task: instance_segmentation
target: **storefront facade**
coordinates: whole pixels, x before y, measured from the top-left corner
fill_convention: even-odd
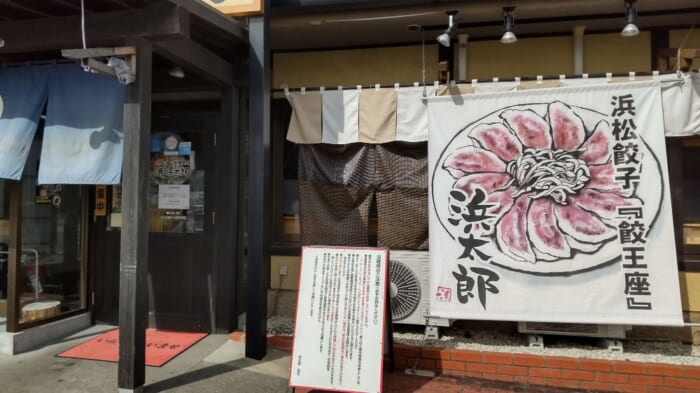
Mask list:
[[[37,133],[20,181],[0,180],[0,310],[8,317],[8,331],[19,331],[89,311],[94,322],[119,323],[125,333],[123,341],[139,344],[138,332],[145,327],[226,333],[238,326],[238,317],[247,310],[248,357],[262,357],[265,352],[265,321],[273,290],[295,290],[301,245],[320,241],[303,237],[299,195],[300,175],[299,146],[286,140],[291,113],[282,84],[294,91],[344,88],[403,85],[460,82],[514,81],[516,76],[534,83],[541,74],[547,82],[565,77],[625,75],[632,70],[648,78],[653,70],[675,70],[675,61],[665,48],[700,48],[700,32],[688,28],[700,13],[690,0],[657,4],[639,0],[640,35],[620,37],[625,7],[616,0],[590,5],[524,1],[515,5],[517,45],[501,45],[502,5],[490,2],[370,1],[279,1],[265,2],[266,15],[249,18],[250,51],[247,33],[239,24],[197,1],[166,1],[121,7],[97,1],[92,22],[88,31],[89,46],[132,46],[143,55],[136,84],[127,88],[125,104],[124,170],[120,184],[43,186],[37,183],[42,133]],[[700,267],[696,209],[698,132],[696,128],[685,136],[667,138],[680,288],[687,322],[696,321],[700,312]],[[17,11],[0,24],[1,58],[9,63],[58,58],[60,49],[80,47],[80,41],[70,33],[48,37],[44,34],[27,35],[37,18]],[[396,203],[376,197],[362,205],[366,212],[355,246],[386,246],[385,239],[414,240],[400,249],[426,250],[427,212],[418,209],[391,212],[395,219],[409,212],[416,217],[418,234],[395,233],[409,226],[386,225],[382,207]],[[74,31],[79,25],[77,9],[50,2],[53,8],[39,11],[49,15],[55,31]],[[134,388],[143,384],[143,363],[131,350],[124,355],[119,387]],[[385,146],[389,153],[421,159],[428,155],[426,142],[407,147],[398,143]],[[433,41],[447,26],[446,11],[459,10],[449,50]],[[166,75],[173,65],[185,66],[185,82]],[[25,307],[38,301],[48,304],[37,312]],[[110,30],[111,21],[121,21],[123,30]]]
[[[17,116],[32,101],[17,99],[19,92],[41,89],[14,89],[2,80],[4,137],[21,135],[27,159],[9,161],[4,151],[3,179],[0,183],[0,243],[2,314],[8,334],[3,335],[3,352],[12,354],[42,343],[36,341],[19,344],[18,337],[37,337],[32,328],[41,326],[41,339],[46,340],[98,322],[120,325],[119,387],[128,390],[144,385],[143,341],[146,327],[203,332],[228,332],[236,328],[242,306],[243,224],[241,203],[244,178],[239,158],[245,156],[241,129],[246,120],[246,90],[240,73],[247,50],[247,33],[238,22],[196,1],[100,2],[88,4],[81,24],[81,8],[62,2],[47,2],[31,7],[1,6],[0,56],[5,64],[1,72],[6,78],[27,71],[37,80],[45,77],[48,99],[39,97],[33,116]],[[112,173],[109,177],[70,179],[81,170],[92,171],[110,162]],[[51,80],[57,68],[87,81],[53,86]],[[84,91],[95,79],[109,84],[122,93],[114,96],[103,87]],[[91,161],[92,154],[106,145],[119,154]],[[112,113],[113,123],[93,124],[92,117]],[[88,134],[69,133],[69,127],[91,130]],[[76,163],[54,158],[67,154],[75,157]],[[15,138],[7,152],[19,155]],[[98,106],[111,101],[116,108],[108,111]],[[46,175],[55,171],[68,177],[52,179]],[[65,327],[78,316],[82,324]]]
[[[562,2],[555,12],[537,1],[515,4],[515,32],[518,36],[518,43],[509,45],[498,42],[503,30],[500,5],[450,3],[431,7],[405,3],[402,9],[370,8],[363,4],[346,5],[341,2],[326,2],[322,5],[280,3],[272,22],[273,87],[286,86],[292,95],[317,94],[318,88],[335,91],[340,85],[345,90],[372,90],[376,83],[385,89],[397,84],[408,86],[414,82],[431,87],[434,80],[444,84],[453,79],[467,90],[475,83],[484,84],[496,80],[513,85],[516,77],[525,84],[537,85],[537,75],[550,87],[564,78],[605,78],[609,72],[620,80],[635,79],[627,74],[635,71],[637,80],[652,78],[652,71],[671,72],[676,71],[676,48],[689,49],[681,59],[697,56],[692,49],[700,46],[698,30],[689,27],[699,11],[692,4],[681,2],[656,6],[647,2],[637,1],[640,35],[622,38],[624,2],[608,2],[582,7]],[[273,105],[272,129],[273,205],[270,282],[272,290],[295,290],[295,279],[279,278],[280,270],[297,271],[300,245],[319,243],[313,228],[304,228],[304,211],[299,216],[299,209],[316,214],[303,194],[308,168],[300,168],[309,157],[307,145],[290,142],[292,111],[280,88]],[[686,323],[696,322],[698,317],[698,273],[694,205],[697,172],[694,165],[698,129],[689,129],[682,135],[668,135],[666,140],[671,188],[682,307]],[[386,240],[398,229],[382,224],[380,190],[359,233],[363,240],[358,246],[387,246]],[[449,50],[433,41],[447,26],[448,17],[443,12],[458,9],[456,26]],[[680,335],[684,341],[697,341],[697,333],[688,326]],[[297,41],[284,33],[299,29]],[[325,232],[322,239],[341,237]],[[684,73],[698,67],[685,65]],[[335,223],[342,226],[342,220],[337,217]],[[335,208],[344,212],[344,205]]]

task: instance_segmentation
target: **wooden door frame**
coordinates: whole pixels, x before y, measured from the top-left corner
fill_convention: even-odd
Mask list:
[[[201,134],[203,147],[192,146],[194,150],[205,154],[207,163],[204,169],[204,230],[200,233],[183,233],[149,232],[149,255],[148,280],[149,286],[147,314],[150,328],[157,326],[157,321],[167,321],[173,329],[193,331],[213,331],[214,308],[212,303],[215,297],[214,290],[205,275],[201,277],[204,281],[194,283],[211,292],[211,302],[207,301],[203,310],[195,309],[190,315],[178,313],[170,313],[159,310],[155,306],[161,299],[151,297],[155,289],[151,275],[153,264],[156,259],[150,253],[154,245],[163,242],[172,242],[183,236],[199,239],[204,250],[204,258],[196,263],[194,259],[186,262],[199,265],[215,276],[213,250],[217,229],[214,222],[216,179],[216,147],[214,142],[217,134],[219,113],[215,111],[177,111],[169,113],[170,117],[166,120],[153,117],[152,128],[152,133],[164,132]]]
[[[97,295],[98,279],[98,273],[104,270],[103,266],[105,262],[99,260],[98,248],[108,246],[110,242],[114,242],[118,244],[120,241],[120,230],[108,230],[108,216],[101,217],[97,217],[93,215],[92,220],[88,220],[88,264],[88,286],[87,290],[88,308],[90,312],[91,324],[96,324],[98,321],[112,324],[118,324],[118,306],[113,310],[114,318],[111,319],[102,317],[98,318],[98,308],[105,307],[106,301]],[[91,186],[89,192],[89,206],[94,206],[95,202],[95,186]],[[108,188],[107,203],[108,207],[111,207],[112,201],[112,195],[111,188]],[[118,303],[118,273],[115,279],[117,283],[115,296]],[[106,240],[111,237],[117,240]],[[108,214],[112,209],[108,208]]]
[[[6,327],[8,332],[16,332],[20,331],[19,317],[20,313],[19,306],[19,297],[17,292],[20,285],[20,275],[18,271],[19,263],[19,253],[18,251],[21,246],[21,200],[22,186],[21,181],[7,181],[10,191],[9,234],[8,249],[7,300],[7,314]]]
[[[176,132],[204,132],[205,143],[209,145],[207,153],[209,162],[205,176],[205,234],[201,234],[212,250],[207,262],[212,275],[213,301],[206,313],[206,323],[209,331],[216,333],[228,333],[236,328],[238,315],[241,311],[240,299],[242,291],[240,272],[244,257],[240,216],[244,216],[243,207],[240,203],[243,191],[242,183],[244,166],[240,161],[245,148],[239,132],[241,119],[240,109],[243,104],[240,89],[232,88],[222,91],[220,105],[209,111],[192,111],[168,110],[169,119],[162,119],[157,115],[161,112],[156,109],[153,115],[153,132],[169,131]],[[96,231],[107,231],[98,226],[107,225],[104,219],[98,218],[90,221],[91,246],[90,255],[90,293],[94,291],[98,298],[99,292],[94,290],[97,284],[99,268],[96,249],[103,246],[94,242],[110,241],[101,236],[97,238]],[[90,304],[94,324],[98,313],[96,308],[105,305],[105,300],[96,298],[94,304]],[[205,125],[195,126],[202,123],[197,118],[208,117],[212,118]],[[91,207],[94,203],[94,187],[91,191]],[[216,138],[215,146],[211,147],[213,138]],[[154,310],[149,309],[147,315],[151,315]],[[211,222],[214,215],[216,222]]]

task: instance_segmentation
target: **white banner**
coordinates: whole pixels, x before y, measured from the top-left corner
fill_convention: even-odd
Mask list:
[[[656,82],[599,85],[462,96],[458,101],[450,97],[429,98],[431,314],[446,318],[521,321],[664,325],[683,324],[670,200],[660,88]]]

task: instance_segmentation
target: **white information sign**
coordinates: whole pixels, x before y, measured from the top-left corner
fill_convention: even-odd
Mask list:
[[[386,283],[388,260],[388,251],[384,249],[317,247],[303,247],[297,307],[294,342],[290,372],[290,386],[294,387],[353,392],[381,392],[382,382]]]
[[[190,209],[190,186],[186,184],[160,184],[158,187],[158,209]]]

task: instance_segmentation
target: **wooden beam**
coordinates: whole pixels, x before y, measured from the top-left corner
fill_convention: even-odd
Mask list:
[[[89,58],[87,62],[87,65],[91,70],[96,71],[100,73],[112,76],[116,76],[116,71],[103,62],[95,60],[96,59]]]
[[[87,67],[100,73],[113,76],[118,76],[116,70],[105,62],[102,58],[114,56],[118,56],[127,57],[126,63],[129,64],[134,62],[135,47],[115,47],[113,48],[98,48],[76,49],[67,49],[61,50],[62,57],[73,59],[87,59]],[[119,80],[126,84],[133,79],[135,70],[132,65],[128,70],[128,77],[121,76],[125,80]],[[101,58],[99,60],[95,58]]]
[[[219,29],[238,38],[243,43],[248,43],[248,33],[241,23],[234,19],[225,15],[217,10],[201,1],[195,0],[170,0],[170,2],[179,5],[195,16],[204,20]]]
[[[190,39],[159,41],[155,42],[156,52],[176,64],[181,65],[195,72],[204,78],[217,84],[230,87],[233,83],[233,69],[232,65],[203,46]]]
[[[122,217],[119,288],[119,342],[118,385],[121,392],[131,392],[140,390],[145,381],[145,333],[147,317],[148,218],[149,162],[150,142],[152,71],[152,43],[141,37],[129,39],[136,48],[137,56],[136,82],[128,86],[124,107],[124,150],[122,192]]]
[[[185,10],[167,2],[159,2],[150,6],[138,9],[105,13],[86,14],[86,36],[88,45],[93,46],[123,44],[125,36],[140,36],[158,39],[164,39],[189,36],[190,30],[189,16]],[[80,17],[76,16],[41,19],[40,23],[35,19],[0,22],[0,36],[5,40],[5,45],[0,48],[0,55],[32,52],[57,50],[65,48],[76,48],[82,46]]]
[[[694,49],[680,48],[680,58],[694,58],[700,56],[700,49]],[[669,57],[676,57],[678,54],[678,48],[663,48],[659,50],[659,55]]]
[[[74,59],[81,59],[97,57],[122,56],[135,54],[135,47],[114,47],[110,48],[98,48],[76,49],[64,49],[60,51],[63,57]]]
[[[248,237],[248,304],[246,318],[246,358],[262,359],[266,354],[267,308],[267,290],[269,286],[270,264],[271,211],[271,161],[270,146],[271,142],[270,119],[270,68],[271,53],[269,41],[270,35],[270,22],[268,14],[250,18],[249,76],[250,81],[249,94],[249,155],[250,169],[248,175],[249,182]],[[265,9],[269,9],[269,0],[266,0]]]

